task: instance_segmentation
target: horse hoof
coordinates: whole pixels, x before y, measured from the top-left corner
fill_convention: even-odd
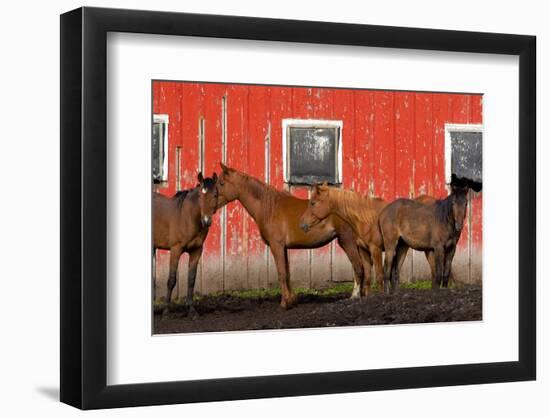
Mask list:
[[[168,306],[165,306],[162,311],[161,315],[161,319],[163,320],[169,318],[170,310]]]
[[[298,302],[298,298],[297,295],[293,294],[290,299],[290,306],[293,307],[297,306]]]
[[[297,297],[294,295],[287,299],[283,299],[280,304],[283,309],[287,310],[297,305]]]
[[[187,315],[187,317],[192,319],[193,320],[197,319],[200,315],[199,314],[193,306],[190,306]]]

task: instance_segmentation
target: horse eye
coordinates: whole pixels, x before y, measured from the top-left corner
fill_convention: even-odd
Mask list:
[[[311,201],[311,206],[314,206],[315,205],[315,201]]]

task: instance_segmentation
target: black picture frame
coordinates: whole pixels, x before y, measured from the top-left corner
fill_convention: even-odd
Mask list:
[[[533,380],[536,376],[536,130],[536,38],[531,36],[272,19],[95,8],[80,8],[61,16],[61,331],[61,401],[79,408],[88,409],[336,393]],[[266,376],[108,386],[106,382],[107,368],[106,253],[107,225],[107,180],[106,41],[108,32],[120,32],[363,46],[515,55],[519,57],[519,302],[519,361],[506,362]]]

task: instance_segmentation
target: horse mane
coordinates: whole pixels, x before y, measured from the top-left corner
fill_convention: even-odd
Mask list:
[[[435,208],[436,218],[442,223],[447,223],[451,220],[454,224],[453,207],[453,203],[452,194],[443,199],[435,200]]]
[[[188,195],[188,194],[194,190],[194,188],[190,189],[177,191],[172,198],[176,203],[179,209],[181,206]]]
[[[247,188],[253,197],[260,200],[262,209],[262,216],[264,220],[271,219],[277,208],[279,201],[283,198],[292,196],[289,192],[278,190],[275,187],[245,173],[237,171]]]
[[[177,191],[172,198],[176,203],[178,207],[182,207],[181,206],[187,197],[190,197],[190,194],[197,190],[200,185],[197,185],[196,187],[188,189]],[[204,179],[203,185],[210,191],[215,191],[216,183],[212,178],[208,177]]]
[[[335,206],[339,212],[343,214],[346,218],[356,222],[365,223],[369,225],[376,223],[378,216],[378,212],[380,208],[380,203],[385,202],[382,198],[363,196],[353,191],[320,185],[322,190],[325,186],[328,191],[330,204]]]

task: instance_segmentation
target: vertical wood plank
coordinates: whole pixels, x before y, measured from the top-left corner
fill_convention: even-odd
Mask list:
[[[284,172],[282,153],[282,119],[293,117],[292,110],[292,89],[288,87],[270,87],[270,93],[269,100],[271,133],[269,147],[270,145],[269,159],[270,157],[269,181],[271,185],[280,190],[284,188],[284,181],[283,170]],[[268,258],[268,282],[270,287],[275,287],[279,286],[276,267],[270,252]]]
[[[374,187],[375,195],[390,201],[395,198],[395,154],[394,131],[394,92],[375,91],[374,94],[374,134],[375,138],[374,151],[374,161],[375,165],[374,174]]]
[[[483,215],[483,192],[478,192],[470,191],[471,199],[471,218],[470,263],[470,281],[481,281],[482,277],[482,241],[483,227],[482,223]],[[482,95],[470,95],[470,108],[469,123],[478,124],[482,124]]]
[[[375,154],[374,149],[375,140],[374,133],[374,122],[375,118],[374,103],[374,92],[366,90],[355,90],[353,94],[355,103],[354,110],[355,115],[354,119],[355,153],[355,173],[354,190],[364,195],[370,194],[374,196],[374,172],[375,168],[374,159]]]
[[[415,144],[415,197],[426,194],[433,195],[433,168],[432,164],[433,150],[432,105],[432,95],[428,93],[415,93],[415,131],[416,135]]]
[[[414,93],[394,92],[395,141],[396,164],[395,173],[396,179],[395,186],[396,198],[412,198],[414,193],[414,156],[415,148],[414,125]],[[403,282],[410,282],[413,277],[413,259],[412,250],[410,250],[401,270],[400,279]]]
[[[449,94],[434,93],[432,96],[433,108],[433,129],[434,133],[432,154],[433,152],[433,196],[436,198],[445,198],[449,192],[446,184],[445,174],[446,164],[451,162],[445,160],[445,123],[450,122],[449,105]]]
[[[189,189],[195,187],[197,183],[197,177],[200,164],[199,159],[199,119],[202,115],[202,86],[198,83],[169,83],[179,86],[180,92],[179,111],[174,118],[178,126],[176,131],[172,130],[172,117],[170,117],[170,127],[169,133],[174,132],[178,139],[170,141],[169,148],[170,159],[169,166],[169,171],[174,172],[176,166],[175,157],[175,146],[182,146],[182,158],[180,167],[181,171],[180,176],[182,189]],[[178,278],[176,290],[178,298],[185,297],[187,286],[188,262],[188,255],[184,254],[180,259],[178,270]],[[175,180],[175,174],[170,181],[170,194],[173,195],[176,189]],[[200,292],[202,270],[200,267],[197,273],[198,281],[198,287]]]
[[[471,236],[470,231],[472,203],[469,200],[468,213],[460,239],[458,243],[452,268],[455,278],[463,282],[468,282],[470,278],[470,267],[471,259],[470,248]],[[469,107],[468,96],[457,94],[449,94],[449,105],[448,110],[451,123],[456,124],[468,123],[469,111]]]
[[[211,84],[205,83],[202,88],[203,93],[202,102],[202,116],[204,117],[205,125],[204,162],[204,175],[211,177],[214,172],[219,173],[220,171],[219,163],[222,159],[222,98],[225,91],[225,86],[218,84]],[[206,293],[217,292],[223,290],[223,263],[221,243],[221,210],[218,210],[214,218],[204,245],[201,262],[200,288],[200,293]]]
[[[325,287],[331,282],[331,245],[328,244],[323,247],[316,249],[309,250],[309,267],[310,281],[309,286],[315,288]],[[328,120],[339,119],[338,116],[333,115],[334,103],[334,90],[325,88],[313,88],[309,100],[310,106],[313,110],[305,116],[317,119]],[[308,198],[307,194],[305,197]]]
[[[469,107],[470,112],[469,117],[469,123],[478,124],[482,124],[482,105],[483,95],[479,94],[479,95],[469,95],[470,102]]]
[[[354,92],[350,90],[337,89],[333,91],[333,119],[343,121],[342,138],[342,174],[343,182],[342,187],[346,189],[354,189],[357,178],[355,171],[355,111]],[[348,281],[353,280],[353,269],[347,255],[334,240],[327,249],[322,249],[322,255],[325,259],[324,264],[329,263],[329,267],[332,267],[332,279],[335,281]],[[328,270],[325,279],[331,280],[330,270]]]
[[[311,271],[310,264],[312,261],[312,251],[308,249],[294,249],[288,251],[289,258],[290,274],[292,286],[298,288],[309,288],[311,279]],[[315,108],[320,104],[319,95],[320,89],[295,87],[292,90],[292,117],[302,119],[313,119],[315,114]],[[292,186],[287,189],[295,196],[302,199],[309,199],[309,188],[302,186]]]
[[[247,218],[248,214],[241,204],[235,201],[227,205],[226,246],[224,285],[224,290],[235,290],[248,288],[248,279],[246,258],[248,254],[248,223]],[[248,86],[242,85],[227,85],[227,165],[243,172],[248,172],[248,149],[246,141],[247,135]]]
[[[470,232],[470,225],[471,217],[469,216],[465,221],[460,240],[458,241],[455,257],[453,261],[453,274],[463,281],[469,281],[470,273],[470,241],[471,237]],[[469,113],[469,99],[467,95],[459,94],[453,94],[451,97],[452,122],[462,124],[468,123]],[[471,214],[471,207],[469,207],[469,211]]]
[[[265,142],[269,127],[269,88],[261,86],[249,86],[248,109],[248,137],[246,141],[248,145],[248,174],[265,182]],[[247,216],[248,228],[248,250],[247,265],[249,281],[249,288],[265,288],[268,286],[267,275],[268,273],[266,245],[261,238],[257,225],[252,217]]]
[[[414,124],[415,143],[414,164],[414,198],[423,195],[434,195],[433,176],[433,126],[432,113],[433,109],[432,102],[432,94],[428,93],[415,93]],[[426,279],[430,279],[431,275],[429,267],[424,254],[415,250],[413,253],[413,280]]]
[[[396,182],[395,186],[396,198],[412,198],[414,191],[414,162],[415,140],[413,127],[414,125],[414,116],[413,105],[414,97],[413,93],[408,93],[394,92],[395,108],[394,114],[395,120],[395,124]]]

